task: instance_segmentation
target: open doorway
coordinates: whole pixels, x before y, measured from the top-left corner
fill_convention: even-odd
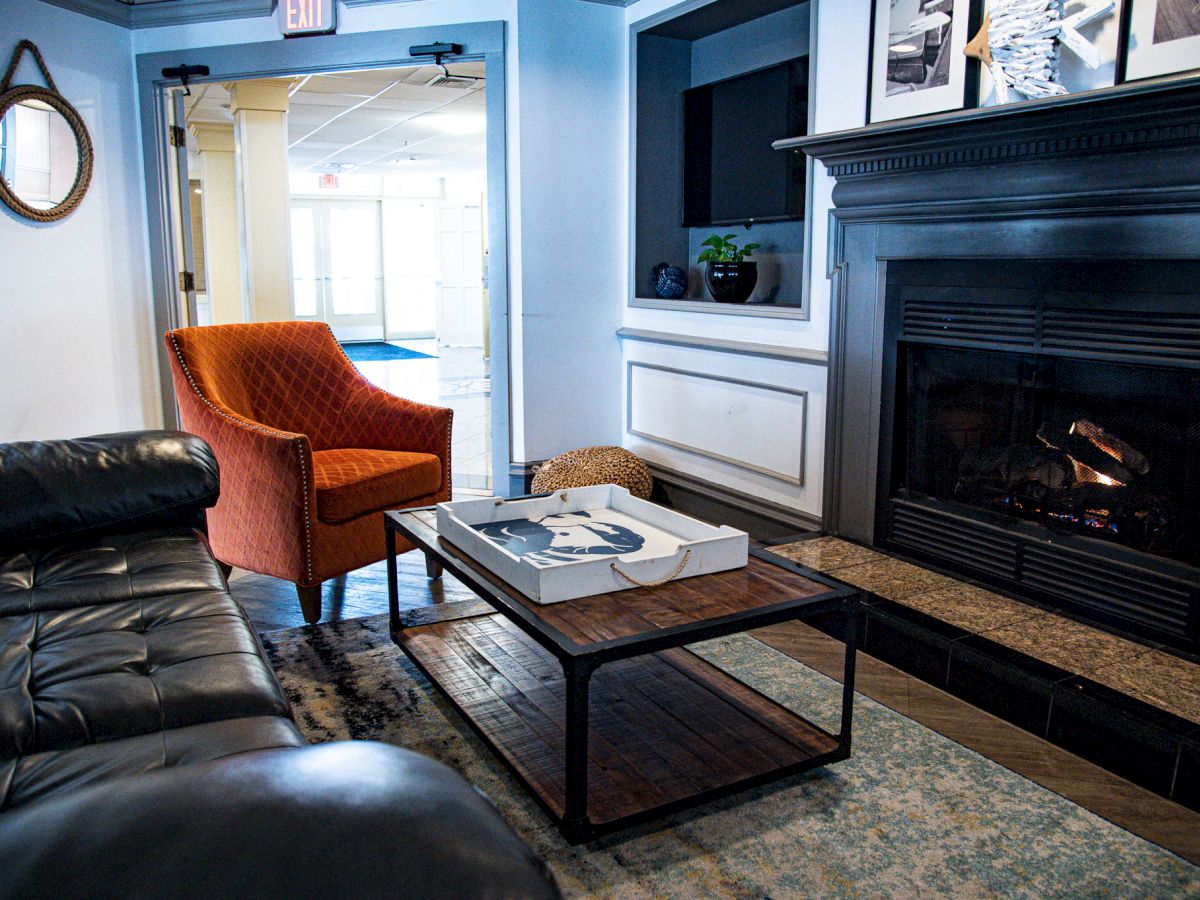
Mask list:
[[[364,377],[399,396],[455,409],[453,454],[455,490],[492,492],[492,394],[487,279],[488,228],[487,79],[483,60],[350,71],[296,73],[281,77],[230,80],[167,90],[167,108],[176,117],[174,133],[187,144],[175,152],[176,267],[190,276],[181,279],[181,316],[196,324],[297,319],[326,322]]]

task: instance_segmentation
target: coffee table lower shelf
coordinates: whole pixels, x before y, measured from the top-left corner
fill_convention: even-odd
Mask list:
[[[590,682],[585,821],[564,822],[567,774],[565,729],[566,681],[561,664],[502,615],[492,613],[396,630],[393,638],[525,784],[572,842],[577,842],[849,756],[849,740],[842,741],[683,648],[607,663],[596,670]]]

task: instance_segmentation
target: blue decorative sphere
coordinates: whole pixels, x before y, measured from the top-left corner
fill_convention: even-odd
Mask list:
[[[654,268],[655,278],[655,292],[657,297],[665,299],[677,299],[683,297],[688,291],[688,280],[686,272],[679,267],[662,263]]]

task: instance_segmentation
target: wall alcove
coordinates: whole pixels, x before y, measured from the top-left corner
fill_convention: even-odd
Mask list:
[[[774,139],[808,132],[810,101],[810,3],[793,0],[720,0],[665,19],[650,20],[633,33],[634,152],[633,269],[631,306],[769,317],[805,318],[805,214],[809,196],[804,161],[771,149]],[[696,262],[706,238],[713,234],[734,234],[737,244],[757,243],[758,283],[747,304],[714,303],[705,286],[702,264]],[[655,297],[654,266],[665,262],[688,271],[688,291],[684,298],[672,301]]]

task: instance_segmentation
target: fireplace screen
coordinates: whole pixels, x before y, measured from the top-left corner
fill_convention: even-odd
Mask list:
[[[1186,370],[910,344],[901,349],[906,390],[901,390],[896,414],[897,432],[894,487],[902,493],[921,495],[993,515],[1018,518],[1056,532],[1096,538],[1194,566],[1200,565],[1200,376]]]

